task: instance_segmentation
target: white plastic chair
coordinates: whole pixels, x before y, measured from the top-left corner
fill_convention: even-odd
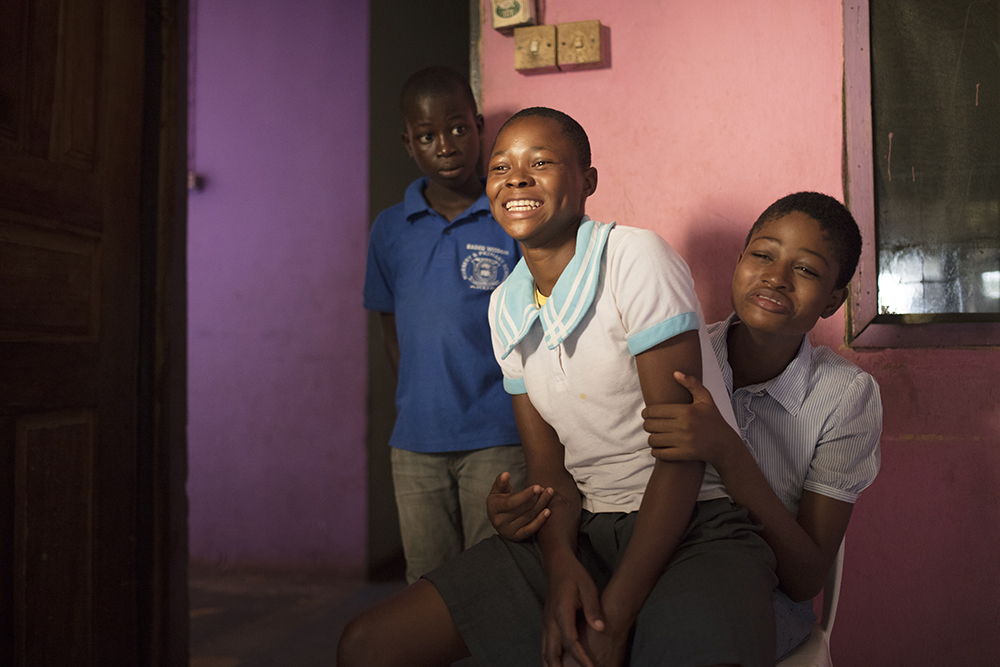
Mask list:
[[[843,540],[823,588],[823,601],[821,618],[813,628],[809,639],[789,656],[777,663],[776,667],[832,667],[832,660],[830,650],[830,639],[838,604],[842,575],[844,551],[845,547]]]

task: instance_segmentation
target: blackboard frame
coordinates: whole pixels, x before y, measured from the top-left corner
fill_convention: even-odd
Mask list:
[[[876,236],[871,83],[870,12],[868,0],[846,0],[844,4],[844,104],[845,190],[847,203],[861,228],[864,244],[858,270],[852,282],[848,311],[847,343],[857,348],[960,347],[994,346],[1000,344],[1000,322],[984,321],[982,317],[961,317],[967,321],[956,322],[953,315],[879,315],[877,285],[878,274]]]

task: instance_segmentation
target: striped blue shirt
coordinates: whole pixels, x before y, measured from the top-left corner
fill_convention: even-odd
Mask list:
[[[733,313],[727,320],[708,326],[708,332],[730,394],[740,434],[773,490],[793,516],[797,515],[801,492],[806,490],[852,504],[875,478],[880,466],[879,442],[882,425],[882,409],[878,385],[873,377],[828,348],[811,346],[808,336],[804,336],[798,354],[780,375],[768,381],[732,390],[733,376],[728,360],[727,331],[737,321]]]

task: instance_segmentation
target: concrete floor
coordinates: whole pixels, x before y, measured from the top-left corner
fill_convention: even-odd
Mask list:
[[[321,576],[290,573],[210,572],[193,570],[189,574],[191,667],[330,667],[335,664],[336,646],[341,633],[347,622],[364,609],[402,589],[405,585],[402,580],[385,583],[346,580]]]

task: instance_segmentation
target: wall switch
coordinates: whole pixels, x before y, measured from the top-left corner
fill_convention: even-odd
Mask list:
[[[491,0],[492,28],[509,35],[517,26],[535,25],[535,0]]]
[[[556,44],[556,25],[543,25],[541,26],[519,27],[514,30],[515,54],[515,69],[522,72],[539,73],[557,71]]]
[[[602,67],[606,64],[604,56],[604,44],[607,40],[602,38],[602,32],[604,28],[598,20],[575,22],[557,24],[557,61],[560,69],[565,70]]]

